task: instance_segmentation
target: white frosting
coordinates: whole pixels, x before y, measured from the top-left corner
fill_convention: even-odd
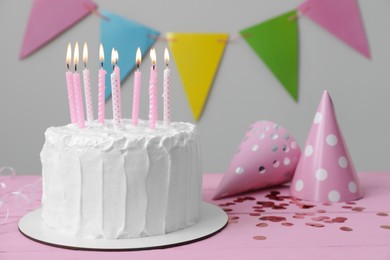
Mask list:
[[[81,130],[75,125],[48,128],[45,134],[46,139],[41,154],[43,178],[42,217],[49,226],[61,232],[88,237],[110,239],[160,235],[193,225],[199,219],[201,195],[201,175],[199,141],[195,126],[189,123],[173,122],[167,127],[163,126],[162,122],[158,122],[155,130],[148,129],[147,121],[140,120],[138,127],[133,126],[130,120],[124,119],[121,125],[121,129],[115,130],[111,120],[107,120],[103,127],[96,121]]]

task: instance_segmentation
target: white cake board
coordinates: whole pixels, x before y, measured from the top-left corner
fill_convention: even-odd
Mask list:
[[[226,226],[228,219],[227,215],[223,210],[216,206],[208,203],[202,202],[201,207],[201,216],[198,222],[194,225],[190,227],[163,235],[147,237],[126,239],[95,239],[76,237],[60,233],[48,227],[43,221],[41,217],[41,208],[30,212],[20,219],[19,224],[19,229],[22,234],[35,241],[54,246],[82,250],[97,250],[108,251],[131,250],[140,250],[162,248],[186,244],[204,239],[213,235],[220,231]]]

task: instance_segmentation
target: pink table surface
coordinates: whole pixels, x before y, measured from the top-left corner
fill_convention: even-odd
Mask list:
[[[7,202],[10,209],[10,216],[7,223],[0,225],[0,259],[27,259],[31,260],[54,259],[108,259],[112,257],[118,259],[272,259],[390,259],[390,230],[380,226],[390,226],[390,173],[359,173],[366,196],[355,204],[339,203],[324,205],[320,203],[298,202],[288,198],[288,187],[279,187],[212,202],[211,197],[221,178],[222,174],[205,174],[203,181],[203,200],[219,205],[227,210],[230,218],[228,226],[219,233],[212,237],[192,244],[171,248],[145,251],[107,252],[82,251],[58,248],[45,245],[29,240],[19,233],[17,226],[19,220],[27,211],[21,210]],[[5,180],[7,187],[0,195],[8,191],[12,191],[37,180],[37,176],[16,177],[12,180]],[[311,219],[321,216],[333,219],[340,217],[345,218],[343,223],[328,223]],[[259,219],[270,216],[286,218],[278,223],[276,218],[269,220]],[[267,198],[271,191],[277,191],[282,192],[276,197]],[[258,202],[265,202],[275,206],[259,208]],[[33,208],[40,207],[40,201],[36,199],[33,204]],[[343,231],[339,227],[348,227],[353,231]],[[310,226],[305,223],[315,223],[321,227]],[[255,236],[262,236],[265,240],[255,240]],[[251,200],[235,199],[249,196]],[[284,196],[282,201],[277,201],[278,196]],[[253,206],[262,212],[255,212]],[[224,206],[228,202],[236,204]],[[266,227],[258,227],[259,222]]]

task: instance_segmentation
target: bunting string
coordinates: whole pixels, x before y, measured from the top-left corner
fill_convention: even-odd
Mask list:
[[[303,17],[305,13],[306,12],[310,9],[310,5],[307,5],[302,8],[303,9],[298,9],[296,13],[297,14],[291,15],[288,19],[289,21],[293,21],[295,20]]]
[[[88,4],[84,4],[84,7],[88,10],[93,14],[102,19],[107,20],[105,21],[109,21],[111,20],[107,17],[101,14],[100,11],[99,11],[97,6],[92,5]]]

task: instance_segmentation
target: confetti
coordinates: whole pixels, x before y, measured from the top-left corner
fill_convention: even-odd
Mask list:
[[[324,227],[324,225],[319,223],[309,222],[305,223],[305,224],[312,227],[316,227],[321,228],[319,227]]]
[[[235,203],[231,202],[227,202],[225,203],[219,204],[220,207],[223,207],[235,205]]]
[[[275,204],[274,202],[266,201],[257,201],[257,204],[260,205],[265,208],[272,208]]]
[[[265,236],[254,236],[253,239],[256,240],[265,240],[268,238]]]
[[[262,209],[263,207],[264,206],[260,206],[256,205],[257,206],[253,206],[252,208],[257,209]]]
[[[275,216],[263,216],[265,217],[261,217],[260,220],[268,221],[273,222],[279,222],[286,221],[286,218],[285,217]]]
[[[353,229],[349,227],[340,227],[340,230],[345,231],[353,231]]]
[[[357,213],[363,212],[367,209],[360,206],[355,202],[346,202],[343,204],[335,204],[330,202],[318,203],[310,203],[288,196],[282,195],[280,191],[273,190],[266,193],[264,201],[253,196],[244,196],[235,198],[233,202],[227,202],[219,204],[226,212],[230,212],[234,211],[231,206],[247,201],[250,201],[252,205],[248,204],[248,208],[253,210],[248,216],[257,217],[261,222],[257,223],[255,228],[264,228],[270,225],[269,223],[278,223],[285,227],[290,227],[297,225],[294,221],[288,222],[285,216],[279,214],[268,215],[273,210],[278,211],[289,210],[293,208],[299,210],[299,212],[284,211],[286,213],[293,213],[292,219],[306,219],[305,224],[306,226],[316,228],[322,228],[332,224],[336,226],[340,231],[350,232],[354,230],[353,227],[345,226],[341,226],[341,223],[346,223],[349,218],[342,216],[333,217],[323,214],[330,211],[335,214],[334,209],[324,209],[324,206],[337,206],[343,209],[347,209]],[[239,216],[229,216],[229,223],[234,224],[239,222]],[[390,212],[377,212],[376,215],[384,217],[390,216]],[[252,238],[256,240],[264,240],[268,237],[259,235]],[[390,230],[390,225],[381,225],[380,228]],[[341,210],[339,213],[343,214]]]
[[[282,206],[279,205],[279,206],[276,205],[271,208],[277,210],[288,209],[286,207]]]
[[[335,217],[337,218],[333,218],[332,221],[335,223],[343,223],[348,219],[344,217]]]
[[[316,214],[312,212],[297,212],[294,214],[304,216],[313,216]]]
[[[315,207],[315,205],[303,204],[299,206],[303,209],[309,209]]]
[[[330,217],[324,216],[315,216],[317,217],[312,217],[311,220],[316,221],[322,221],[330,219]]]

